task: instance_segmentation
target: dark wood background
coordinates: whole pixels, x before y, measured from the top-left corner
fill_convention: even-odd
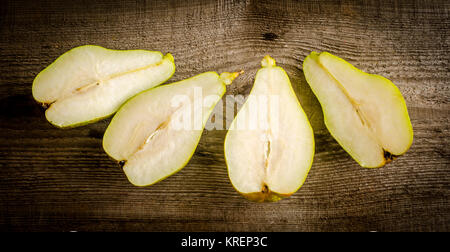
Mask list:
[[[450,36],[449,1],[312,1],[133,1],[15,1],[0,1],[0,230],[17,231],[274,231],[450,231],[450,131],[449,48]],[[260,204],[249,202],[235,192],[228,179],[223,150],[225,130],[205,131],[193,158],[182,171],[153,186],[142,188],[132,186],[116,163],[109,159],[102,149],[102,137],[110,119],[83,127],[65,130],[55,128],[46,121],[43,111],[34,101],[31,94],[31,85],[35,75],[68,49],[85,44],[93,44],[115,49],[147,49],[173,53],[177,68],[172,81],[180,80],[205,71],[233,71],[242,69],[246,72],[229,87],[227,94],[248,94],[263,55],[270,54],[288,72],[299,99],[313,126],[316,140],[316,152],[312,168],[303,187],[292,196],[277,203]],[[365,71],[383,75],[398,85],[407,103],[415,134],[414,142],[410,150],[396,161],[380,169],[365,169],[358,166],[330,135],[324,125],[320,106],[307,84],[302,71],[302,61],[313,50],[330,52],[344,58]]]

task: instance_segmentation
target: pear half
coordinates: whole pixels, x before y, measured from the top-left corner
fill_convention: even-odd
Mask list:
[[[224,148],[229,177],[234,188],[245,197],[253,201],[262,202],[268,201],[270,202],[277,201],[292,194],[298,190],[304,182],[312,164],[314,152],[314,140],[313,131],[291,85],[289,78],[284,70],[276,65],[273,58],[266,56],[262,61],[262,68],[257,72],[253,87],[246,101],[231,124],[225,140]]]
[[[144,186],[153,184],[175,173],[184,167],[193,155],[201,136],[205,125],[215,105],[219,102],[226,91],[226,88],[240,73],[223,73],[219,76],[216,72],[207,72],[188,79],[154,88],[140,94],[126,102],[116,114],[107,129],[103,139],[103,148],[110,157],[120,162],[129,181],[136,186]]]
[[[304,60],[303,68],[306,79],[322,106],[326,126],[331,134],[344,149],[363,167],[371,168],[380,167],[391,161],[396,157],[406,152],[412,144],[413,138],[413,131],[404,98],[397,87],[389,80],[378,75],[366,73],[356,68],[346,61],[327,52],[318,53],[313,52]]]
[[[170,53],[164,56],[161,52],[141,50],[112,50],[97,46],[88,45],[75,48],[63,54],[45,69],[37,75],[33,82],[32,91],[34,99],[47,108],[45,114],[48,121],[58,127],[73,127],[82,125],[102,119],[111,115],[128,99],[138,93],[163,83],[172,76],[175,70],[174,59]]]

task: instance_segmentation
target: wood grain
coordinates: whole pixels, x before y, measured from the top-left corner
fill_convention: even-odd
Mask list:
[[[0,10],[0,141],[0,231],[67,231],[71,230],[98,231],[413,231],[450,231],[450,150],[450,99],[449,81],[450,3],[446,1],[328,1],[111,1],[18,1],[1,1]],[[228,89],[227,94],[248,94],[263,55],[270,54],[287,71],[299,99],[313,125],[316,142],[316,152],[312,168],[303,187],[291,197],[274,204],[258,204],[247,201],[235,192],[228,179],[223,151],[224,130],[205,131],[193,158],[182,171],[151,187],[140,188],[131,186],[118,166],[102,151],[102,137],[110,119],[79,128],[64,130],[54,128],[45,119],[43,112],[31,97],[31,84],[36,74],[67,50],[84,44],[93,44],[115,49],[146,49],[172,52],[177,68],[172,82],[206,71],[246,71]],[[346,59],[364,71],[383,75],[396,83],[406,99],[415,134],[414,144],[405,155],[381,169],[365,169],[358,166],[330,135],[323,124],[323,116],[318,102],[307,85],[302,72],[302,61],[312,51],[328,51]]]

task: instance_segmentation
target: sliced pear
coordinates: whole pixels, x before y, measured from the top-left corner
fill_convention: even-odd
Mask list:
[[[61,56],[35,77],[32,88],[33,97],[47,109],[45,115],[49,122],[58,127],[74,127],[96,121],[111,115],[128,99],[138,93],[163,83],[172,76],[175,70],[174,60],[171,54],[163,56],[161,52],[141,50],[112,50],[97,46],[87,45],[72,49]]]
[[[274,59],[267,55],[262,61],[262,68],[256,74],[254,85],[247,100],[231,124],[225,139],[225,156],[230,180],[235,189],[245,197],[253,201],[261,202],[268,201],[277,201],[292,194],[298,190],[304,182],[312,164],[314,152],[314,140],[313,131],[307,118],[292,88],[289,78],[284,70],[276,65]]]
[[[216,72],[207,72],[188,79],[154,88],[138,95],[127,102],[123,106],[115,115],[105,133],[103,141],[103,147],[107,154],[122,164],[124,172],[131,183],[137,186],[144,186],[153,184],[177,172],[187,164],[196,149],[206,122],[216,104],[220,101],[226,90],[225,85],[229,85],[239,74],[235,73],[223,73],[219,76]]]
[[[356,68],[346,61],[327,52],[318,53],[312,52],[304,61],[303,68],[306,79],[321,104],[323,110],[325,123],[331,134],[344,149],[363,167],[373,168],[382,166],[391,161],[396,157],[405,153],[411,145],[413,140],[413,131],[404,98],[397,87],[389,80],[378,75],[366,73]]]

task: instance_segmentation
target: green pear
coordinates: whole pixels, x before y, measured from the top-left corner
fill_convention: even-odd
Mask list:
[[[34,99],[47,108],[45,114],[48,121],[58,127],[73,127],[82,125],[102,119],[111,115],[127,100],[138,93],[161,84],[171,77],[175,70],[174,60],[171,54],[164,55],[160,52],[141,50],[112,50],[97,46],[88,45],[74,48],[65,53],[37,75],[33,82],[32,91]]]
[[[391,161],[396,157],[405,153],[411,145],[413,140],[413,131],[404,98],[397,87],[389,80],[381,76],[366,73],[356,68],[346,61],[327,52],[318,53],[313,52],[304,60],[303,68],[306,79],[321,105],[324,115],[325,124],[331,134],[342,147],[363,167],[371,168],[380,167]]]
[[[207,72],[188,79],[154,88],[140,94],[126,102],[120,109],[113,118],[105,133],[103,140],[103,148],[110,157],[120,162],[129,181],[136,186],[145,186],[153,184],[181,170],[188,162],[194,153],[199,141],[206,123],[215,105],[219,102],[226,91],[226,88],[240,73],[223,73],[219,76],[216,72]]]
[[[267,55],[262,61],[262,68],[257,72],[252,90],[246,101],[231,124],[224,143],[225,155],[230,180],[235,189],[247,199],[258,202],[277,201],[294,193],[302,186],[312,165],[314,152],[314,138],[313,131],[292,87],[289,78],[284,70],[276,65],[275,60]]]

